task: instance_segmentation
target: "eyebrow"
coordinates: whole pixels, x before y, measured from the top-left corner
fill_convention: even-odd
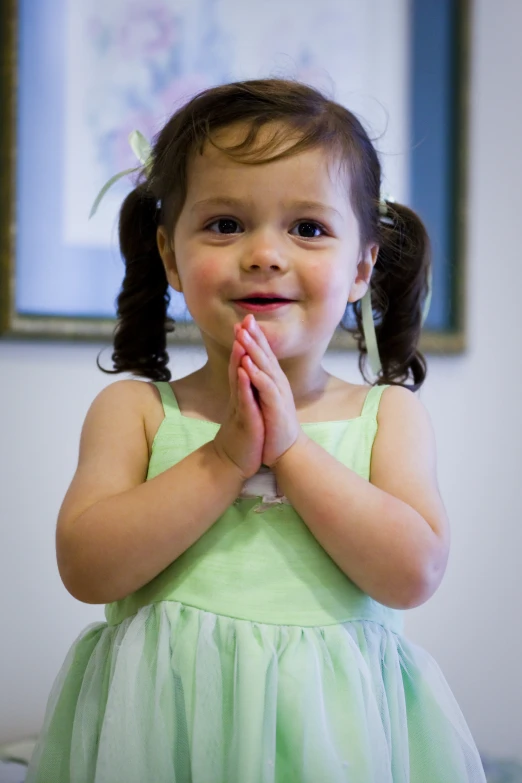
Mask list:
[[[232,197],[211,197],[194,203],[190,211],[196,211],[201,208],[211,206],[229,206],[235,208],[243,206],[245,202],[239,199]],[[310,209],[317,209],[321,211],[335,214],[342,219],[341,214],[334,208],[319,202],[304,200],[292,201],[288,206],[291,208],[296,208],[305,210]]]

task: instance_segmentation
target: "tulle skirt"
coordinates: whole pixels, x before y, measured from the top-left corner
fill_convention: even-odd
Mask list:
[[[364,620],[319,627],[280,626],[235,619],[169,601],[147,605],[115,627],[99,622],[86,628],[71,647],[50,693],[44,724],[29,767],[28,783],[486,783],[481,759],[461,711],[438,665],[426,651],[374,621]]]

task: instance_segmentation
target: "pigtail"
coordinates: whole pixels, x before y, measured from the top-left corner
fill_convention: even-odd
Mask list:
[[[126,266],[122,287],[117,299],[117,323],[113,339],[114,351],[112,355],[114,370],[102,370],[109,373],[131,372],[135,375],[161,381],[169,381],[171,376],[167,366],[169,358],[166,348],[167,333],[173,330],[173,321],[167,315],[170,296],[165,272],[156,241],[159,211],[155,197],[147,190],[145,185],[140,185],[125,198],[120,211],[119,226],[120,249]]]
[[[372,307],[375,314],[376,336],[382,368],[377,380],[377,384],[405,385],[411,376],[413,383],[407,386],[414,392],[420,388],[426,377],[427,363],[418,346],[421,334],[423,308],[428,292],[431,257],[429,240],[425,227],[417,214],[403,204],[387,203],[386,217],[380,221],[380,248],[371,279]],[[358,328],[356,335],[360,351],[359,368],[365,380],[369,382],[365,374],[367,354],[362,327],[361,301],[354,308]]]

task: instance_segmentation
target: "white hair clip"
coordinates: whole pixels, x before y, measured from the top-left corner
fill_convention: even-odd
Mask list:
[[[393,225],[393,219],[389,215],[387,202],[392,203],[396,201],[391,195],[386,193],[382,193],[380,199],[379,206],[380,222],[391,225]]]

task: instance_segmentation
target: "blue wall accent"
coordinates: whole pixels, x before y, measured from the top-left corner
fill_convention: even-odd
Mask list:
[[[452,327],[452,277],[453,221],[455,206],[453,155],[456,94],[455,66],[453,58],[457,16],[456,0],[411,0],[412,18],[411,38],[412,48],[411,136],[412,140],[410,190],[412,207],[424,221],[431,239],[433,258],[433,296],[426,327],[437,330],[446,329]]]

